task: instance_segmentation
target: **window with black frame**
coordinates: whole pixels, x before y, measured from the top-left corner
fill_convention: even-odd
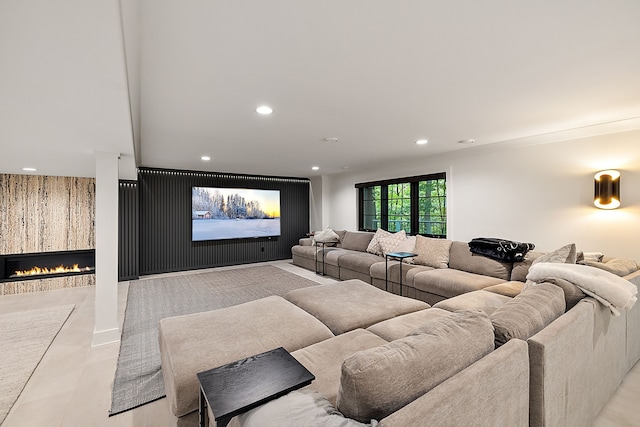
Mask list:
[[[359,229],[374,231],[379,228],[392,232],[403,230],[408,234],[418,234],[434,237],[446,237],[447,230],[446,197],[446,173],[441,173],[357,184],[359,199]]]

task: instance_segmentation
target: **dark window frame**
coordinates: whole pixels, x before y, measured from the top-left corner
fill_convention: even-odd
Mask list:
[[[400,178],[360,183],[356,183],[355,186],[358,190],[358,227],[360,231],[374,231],[376,230],[364,227],[365,221],[364,196],[366,188],[381,186],[381,191],[380,200],[381,204],[380,209],[380,228],[388,230],[388,186],[398,184],[410,183],[410,198],[411,202],[410,211],[410,230],[409,234],[413,235],[418,234],[431,237],[446,238],[446,234],[435,234],[419,233],[420,223],[419,210],[419,183],[422,181],[429,181],[444,180],[446,186],[446,172],[442,172],[432,174]],[[444,197],[445,201],[447,196],[445,191]],[[445,221],[445,230],[447,225]]]

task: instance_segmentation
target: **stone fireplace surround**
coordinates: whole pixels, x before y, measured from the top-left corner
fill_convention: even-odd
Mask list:
[[[0,255],[2,263],[1,269],[5,268],[6,260],[19,255],[30,255],[39,253],[58,254],[76,251],[93,254],[95,246],[95,179],[91,178],[0,174]],[[95,285],[95,276],[94,271],[82,274],[49,275],[40,277],[34,276],[26,280],[22,277],[15,281],[5,277],[7,272],[0,272],[0,295],[31,292],[54,289]]]

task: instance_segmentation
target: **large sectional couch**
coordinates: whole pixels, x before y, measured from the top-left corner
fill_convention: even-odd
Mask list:
[[[532,252],[520,263],[504,263],[473,255],[465,242],[450,242],[447,268],[403,264],[402,297],[398,264],[366,251],[375,233],[341,231],[334,246],[316,246],[307,238],[292,248],[293,264],[321,272],[323,255],[326,273],[342,281],[292,291],[282,297],[274,296],[223,309],[161,320],[159,337],[163,375],[169,405],[179,425],[193,425],[197,419],[198,389],[196,373],[282,346],[317,377],[304,391],[294,392],[233,420],[245,426],[306,425],[293,412],[324,415],[335,418],[307,425],[377,425],[381,427],[425,425],[524,426],[589,426],[640,357],[640,308],[637,304],[616,314],[593,297],[570,295],[560,283],[525,286],[525,279],[534,260],[544,253]],[[640,270],[623,277],[636,286],[640,283]],[[389,291],[385,291],[385,274],[389,280]]]
[[[452,241],[448,253],[448,268],[441,268],[425,265],[403,263],[402,295],[421,300],[433,305],[440,301],[468,292],[483,289],[515,297],[521,290],[529,267],[534,259],[544,253],[540,252],[529,252],[523,261],[514,263],[501,262],[487,257],[474,255],[466,242]],[[399,261],[390,260],[386,261],[383,256],[366,252],[375,232],[336,231],[340,240],[324,247],[314,246],[312,238],[301,238],[299,244],[292,247],[292,259],[294,264],[310,270],[324,271],[326,275],[342,280],[357,278],[382,289],[388,288],[391,292],[400,293],[400,268]]]

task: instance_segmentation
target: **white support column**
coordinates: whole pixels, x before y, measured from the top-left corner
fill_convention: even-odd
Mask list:
[[[95,322],[92,346],[98,346],[120,341],[120,334],[117,315],[118,311],[118,194],[119,177],[118,168],[119,153],[96,152],[96,211],[95,216],[96,238],[96,279],[95,302]]]

